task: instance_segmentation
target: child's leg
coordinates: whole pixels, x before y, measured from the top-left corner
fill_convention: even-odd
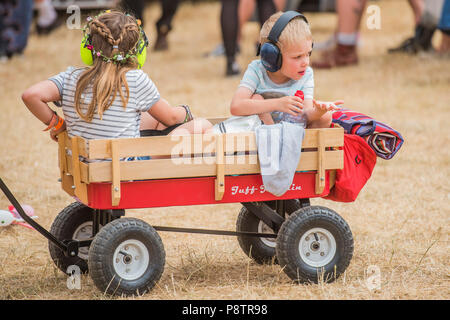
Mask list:
[[[331,112],[326,112],[320,119],[313,121],[312,121],[308,124],[307,128],[329,128],[332,122],[332,116]]]
[[[169,135],[184,135],[193,134],[204,133],[209,132],[212,127],[212,125],[208,120],[201,118],[195,118],[193,120],[183,124],[178,127],[172,131]]]
[[[259,114],[259,117],[262,122],[266,125],[269,125],[274,124],[273,118],[269,112],[265,113]],[[263,100],[265,99],[262,95],[258,94],[254,94],[251,98],[252,99],[259,100]]]

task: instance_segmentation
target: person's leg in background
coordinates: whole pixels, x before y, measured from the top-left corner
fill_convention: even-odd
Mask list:
[[[239,0],[222,0],[222,6],[220,15],[220,19],[222,35],[225,50],[226,58],[226,76],[231,76],[240,74],[240,70],[235,58],[237,46],[237,38],[239,25],[238,12],[238,6]]]
[[[135,16],[137,20],[138,19],[141,20],[142,26],[144,26],[144,21],[143,14],[145,6],[145,0],[123,0],[120,4],[120,8],[126,12],[131,14]]]
[[[37,9],[38,15],[36,23],[36,32],[40,35],[48,34],[61,25],[61,21],[58,19],[58,15],[51,1],[52,0],[34,0],[34,4],[36,9]]]
[[[251,19],[256,7],[256,0],[239,0],[238,11],[239,22],[238,37],[238,42],[239,44],[242,37],[242,31],[243,27],[247,21],[248,22]]]
[[[420,21],[424,8],[424,0],[408,0],[409,4],[413,11],[415,23],[415,25],[418,25]]]
[[[6,47],[7,45],[6,39],[3,38],[3,31],[5,30],[4,23],[4,16],[6,16],[6,8],[4,3],[0,1],[0,62],[4,62],[7,61]]]
[[[238,14],[239,18],[238,41],[238,52],[239,50],[239,46],[242,35],[242,31],[244,26],[251,18],[255,11],[257,6],[257,15],[260,26],[261,27],[268,18],[274,13],[278,11],[283,11],[285,6],[285,0],[239,0],[239,5]]]
[[[2,40],[7,57],[11,57],[16,54],[22,54],[27,45],[33,11],[33,0],[18,0],[14,1],[8,0],[10,1],[3,1],[4,7],[3,25]]]
[[[240,53],[240,46],[242,35],[242,31],[245,24],[252,18],[256,8],[257,4],[257,0],[238,0],[238,17],[239,21],[237,38],[236,53]],[[261,5],[258,0],[258,11],[262,9],[262,17],[266,17],[266,20],[271,14],[267,15],[267,12],[275,12],[272,5],[275,5],[276,11],[281,11],[285,9],[286,0],[272,0],[268,0],[270,1],[265,0]],[[224,45],[225,44],[221,43],[214,49],[210,52],[205,54],[206,57],[211,56],[221,56],[226,54],[225,51]],[[269,11],[266,10],[270,7]]]
[[[441,42],[438,48],[437,47],[437,52],[440,54],[449,54],[450,52],[450,0],[445,0],[442,10],[440,21],[438,25],[438,29],[442,32],[442,37]]]
[[[276,0],[279,7],[276,6],[274,0],[257,0],[258,13],[258,17],[259,21],[261,27],[268,18],[273,14],[278,11],[282,11],[284,7],[283,3],[278,0]]]
[[[162,14],[160,18],[156,23],[157,35],[157,39],[153,50],[160,51],[167,50],[168,48],[167,34],[172,30],[172,20],[177,10],[179,4],[179,0],[161,0]]]
[[[432,49],[431,41],[435,31],[438,20],[437,19],[437,13],[442,5],[442,0],[427,1],[421,0],[408,0],[409,4],[414,14],[414,35],[403,41],[399,46],[388,49],[388,53],[394,53],[399,52],[415,54],[421,51],[427,51]]]
[[[336,39],[336,46],[329,50],[325,50],[322,55],[321,58],[312,62],[312,66],[315,68],[331,68],[337,66],[353,65],[358,63],[357,48],[357,43],[359,30],[362,16],[368,0],[337,0],[336,5],[338,16],[338,21]]]

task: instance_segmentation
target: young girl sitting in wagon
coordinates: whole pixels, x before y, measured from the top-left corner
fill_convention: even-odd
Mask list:
[[[169,128],[163,134],[192,133],[202,133],[212,125],[207,120],[201,119],[192,120],[192,116],[187,106],[171,107],[166,100],[162,99],[155,85],[149,77],[140,69],[145,61],[146,49],[148,42],[138,20],[128,14],[109,10],[93,18],[89,17],[81,47],[83,61],[91,66],[84,68],[69,67],[66,71],[32,86],[23,93],[22,98],[29,110],[46,125],[52,139],[57,141],[57,135],[66,129],[69,136],[79,136],[86,139],[132,138],[140,136],[141,116],[146,112],[146,123],[151,123],[155,119]],[[60,101],[65,119],[60,118],[46,103]]]

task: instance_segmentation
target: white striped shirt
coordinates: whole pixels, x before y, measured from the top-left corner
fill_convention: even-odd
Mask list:
[[[131,70],[126,73],[126,78],[129,88],[129,101],[124,109],[119,92],[110,107],[104,111],[102,119],[100,119],[96,108],[92,121],[88,122],[80,118],[75,109],[75,102],[74,100],[77,81],[86,68],[79,68],[69,67],[67,70],[49,78],[58,87],[61,98],[61,104],[69,136],[78,136],[89,139],[131,138],[140,136],[139,130],[141,113],[149,110],[152,105],[160,100],[160,95],[156,87],[150,78],[141,70]],[[92,85],[88,85],[81,97],[84,102],[82,108],[87,108],[92,98]]]

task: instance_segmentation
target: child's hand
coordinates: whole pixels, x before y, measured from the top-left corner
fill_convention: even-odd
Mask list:
[[[65,120],[63,124],[58,130],[53,130],[55,129],[50,130],[50,135],[51,139],[57,142],[58,142],[58,137],[57,137],[59,133],[64,132],[62,131],[66,130],[66,125]]]
[[[294,96],[283,96],[285,97],[278,98],[276,103],[277,107],[276,111],[287,113],[293,116],[298,116],[298,113],[302,113],[304,105],[303,106],[303,101],[300,97]]]
[[[337,105],[341,105],[345,102],[342,100],[340,100],[332,102],[328,102],[318,101],[314,99],[313,100],[313,106],[319,111],[323,113],[327,112],[328,111],[333,111],[341,109],[342,108]]]

